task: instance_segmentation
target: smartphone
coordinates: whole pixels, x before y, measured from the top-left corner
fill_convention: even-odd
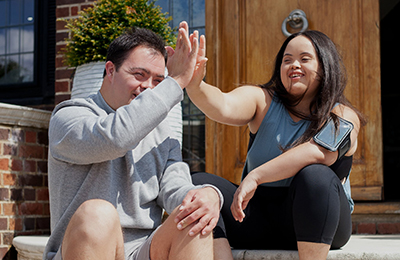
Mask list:
[[[316,143],[325,148],[333,152],[337,151],[337,150],[343,142],[348,142],[347,138],[349,138],[351,132],[354,127],[352,123],[342,118],[338,117],[340,123],[338,129],[334,129],[336,128],[334,122],[331,117],[326,124],[322,128],[313,138]]]

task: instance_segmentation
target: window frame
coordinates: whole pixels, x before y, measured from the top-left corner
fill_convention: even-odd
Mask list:
[[[50,104],[54,103],[55,69],[55,0],[35,0],[34,21],[34,58],[33,81],[29,82],[10,84],[0,85],[0,102],[29,106],[36,105]]]

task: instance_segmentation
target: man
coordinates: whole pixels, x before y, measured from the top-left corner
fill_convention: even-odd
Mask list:
[[[69,100],[58,105],[53,112],[49,129],[49,183],[52,232],[44,254],[44,259],[108,259],[155,259],[213,259],[212,238],[211,232],[217,222],[222,198],[218,190],[212,186],[196,187],[192,185],[188,167],[181,159],[179,140],[171,138],[166,116],[170,109],[183,99],[182,89],[189,83],[194,70],[198,48],[198,32],[188,37],[188,26],[184,21],[180,26],[175,52],[169,48],[168,70],[170,75],[164,79],[166,50],[162,39],[151,31],[144,29],[135,29],[119,37],[109,47],[105,69],[105,75],[100,91],[86,99]],[[161,226],[163,208],[171,215]]]

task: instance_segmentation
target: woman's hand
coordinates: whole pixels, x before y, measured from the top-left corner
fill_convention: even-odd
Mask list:
[[[206,40],[204,35],[200,35],[200,42],[196,60],[196,65],[194,71],[193,76],[186,89],[199,87],[202,81],[206,74],[206,63],[208,59],[206,57]],[[191,39],[195,37],[199,35],[193,34],[190,37],[191,42],[193,40]]]
[[[231,210],[232,214],[236,221],[242,222],[245,216],[244,210],[247,206],[251,198],[253,197],[258,185],[257,181],[249,174],[242,182],[236,191],[234,195],[233,201],[231,206]]]

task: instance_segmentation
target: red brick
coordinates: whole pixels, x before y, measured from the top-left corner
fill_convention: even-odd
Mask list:
[[[380,223],[378,224],[377,225],[377,229],[379,234],[399,234],[400,232],[400,223]]]
[[[38,144],[44,145],[48,145],[48,131],[40,131],[42,132],[38,132]]]
[[[24,199],[27,201],[36,201],[36,190],[34,189],[29,189],[25,188],[24,191]]]
[[[58,92],[65,92],[69,91],[69,82],[67,81],[64,81],[60,82],[55,82],[55,91]]]
[[[63,42],[67,39],[69,38],[69,33],[67,32],[57,32],[56,35],[56,42]]]
[[[30,158],[43,159],[44,157],[44,149],[42,146],[34,145],[21,145],[19,149],[18,156],[19,156],[23,158]]]
[[[23,218],[10,218],[9,221],[9,226],[10,230],[18,231],[22,231],[23,230],[22,219]]]
[[[42,218],[37,218],[36,221],[36,229],[39,230],[50,230],[50,219],[49,217],[46,217]]]
[[[8,219],[6,218],[0,218],[0,230],[5,231],[3,230],[8,230]]]
[[[16,174],[3,174],[3,183],[4,185],[8,185],[12,186],[16,185]]]
[[[24,221],[24,230],[34,230],[35,228],[35,218],[25,218]]]
[[[11,200],[14,201],[21,201],[23,198],[22,193],[22,189],[18,188],[20,189],[18,189],[12,188],[14,189],[10,189],[11,193]]]
[[[9,249],[9,247],[1,246],[0,249],[0,259],[3,259],[7,253]]]
[[[56,30],[62,30],[66,29],[66,21],[57,20],[56,23]]]
[[[12,245],[12,242],[14,237],[14,233],[12,232],[6,232],[2,234],[3,242],[3,244],[8,245]]]
[[[16,204],[14,203],[3,203],[3,210],[4,216],[15,216],[16,214]]]
[[[49,201],[49,195],[48,188],[42,188],[40,189],[36,189],[37,196],[36,194],[36,196],[38,201]]]
[[[56,78],[57,80],[64,79],[71,79],[72,76],[74,72],[74,69],[58,69],[60,70],[56,70]]]
[[[18,146],[14,144],[4,144],[3,147],[3,155],[9,155],[16,156],[18,151]]]
[[[23,170],[26,172],[36,172],[37,168],[36,165],[36,161],[30,160],[25,160]]]
[[[43,206],[44,207],[43,210],[44,208],[43,212],[43,216],[50,216],[50,208],[49,203],[44,203]]]
[[[61,67],[65,66],[64,59],[64,57],[57,57],[56,60],[56,67]]]
[[[81,10],[83,11],[88,8],[93,7],[93,5],[91,4],[85,4],[87,5],[84,4],[82,5],[81,6]]]
[[[69,9],[71,8],[67,7],[58,7],[56,10],[56,17],[59,18],[65,18],[70,16],[70,12]]]
[[[63,95],[65,94],[60,95],[56,94],[55,99],[55,104],[58,104],[62,102],[62,101],[69,100],[71,96],[69,95]]]
[[[10,133],[9,129],[0,128],[0,140],[8,140],[9,136],[9,131]]]
[[[78,14],[79,9],[78,6],[71,6],[71,16],[77,16]]]
[[[37,141],[37,132],[31,131],[26,131],[25,136],[26,142],[29,143],[36,143]]]
[[[7,158],[1,158],[0,161],[0,170],[9,170],[9,159]]]
[[[359,223],[358,226],[357,233],[360,234],[376,234],[376,224],[374,223]]]
[[[58,6],[62,5],[75,4],[84,3],[87,1],[85,0],[56,0],[56,5]]]
[[[47,161],[38,161],[37,164],[37,172],[40,173],[47,173],[48,171],[48,166]]]
[[[66,44],[58,44],[56,47],[56,52],[59,56],[60,54],[60,57],[64,57],[64,55],[61,55],[65,52]]]
[[[11,133],[11,137],[13,141],[18,142],[24,142],[24,131],[20,129],[19,129],[15,128],[17,129],[12,129]]]
[[[42,187],[43,185],[43,176],[41,175],[28,174],[24,174],[19,176],[19,182],[20,186],[25,186]]]
[[[8,201],[10,198],[10,193],[8,188],[0,188],[0,200],[3,201]]]
[[[43,213],[43,204],[41,203],[21,203],[20,207],[19,208],[20,215],[42,215]]]
[[[12,159],[11,164],[11,170],[14,171],[22,171],[23,169],[23,161],[21,160],[16,159]]]

